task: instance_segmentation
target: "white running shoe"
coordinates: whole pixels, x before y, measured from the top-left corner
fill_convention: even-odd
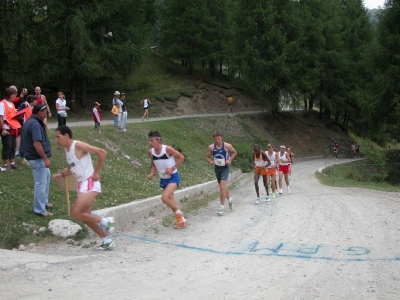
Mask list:
[[[262,199],[258,198],[255,200],[255,204],[259,204],[261,200]]]
[[[112,240],[110,243],[104,243],[100,245],[96,246],[94,246],[94,250],[98,250],[102,251],[107,250],[111,250],[115,249],[115,244]]]
[[[231,196],[228,201],[229,203],[229,209],[232,210],[233,206],[233,200]]]
[[[224,211],[224,208],[220,207],[217,213],[219,215],[223,215]]]
[[[270,196],[268,194],[266,197],[266,201],[265,199],[266,202],[270,202]]]
[[[282,189],[279,189],[279,194],[282,195]]]
[[[290,194],[290,189],[291,188],[287,187],[287,194]]]

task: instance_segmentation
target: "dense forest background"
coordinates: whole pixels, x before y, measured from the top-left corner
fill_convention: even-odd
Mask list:
[[[0,2],[0,86],[2,91],[11,84],[32,89],[35,85],[45,86],[55,91],[62,89],[69,99],[76,99],[82,108],[88,106],[88,91],[103,91],[105,82],[123,81],[139,67],[153,46],[166,58],[187,66],[188,76],[195,71],[194,66],[199,65],[209,69],[210,76],[215,76],[217,72],[226,74],[235,85],[259,100],[271,115],[277,115],[283,107],[304,108],[304,118],[314,109],[318,109],[321,117],[330,117],[343,126],[352,130],[358,135],[368,137],[383,145],[391,139],[400,140],[400,1],[386,0],[383,8],[370,13],[360,0],[115,0],[6,0]]]

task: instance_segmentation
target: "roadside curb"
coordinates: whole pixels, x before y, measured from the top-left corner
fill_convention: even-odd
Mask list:
[[[115,217],[116,222],[115,226],[116,230],[121,230],[125,228],[140,219],[146,218],[152,214],[168,208],[162,201],[160,195],[141,200],[137,200],[132,202],[113,207],[105,208],[94,212],[102,216]],[[203,194],[207,194],[217,190],[219,186],[216,180],[207,182],[175,191],[175,200],[179,203],[182,199],[194,197]],[[237,179],[242,175],[242,170],[236,170],[230,174],[228,186],[232,184]]]

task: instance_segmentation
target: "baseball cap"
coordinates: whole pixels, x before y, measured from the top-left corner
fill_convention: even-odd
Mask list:
[[[126,94],[123,92],[121,92],[121,96],[124,95]]]
[[[97,102],[94,102],[93,105],[96,106],[96,105],[100,106],[101,104]]]
[[[46,110],[46,106],[43,104],[39,104],[41,105],[35,105],[32,112],[33,114],[37,114],[39,112],[44,110],[45,108]]]
[[[282,145],[279,147],[282,149],[286,149],[286,146]]]
[[[119,91],[115,91],[114,93],[114,97],[116,95],[120,95],[120,92]]]

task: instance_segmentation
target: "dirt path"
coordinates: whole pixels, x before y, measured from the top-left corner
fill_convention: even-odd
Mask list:
[[[263,113],[263,110],[252,110],[248,111],[240,111],[232,113],[223,112],[215,113],[188,114],[186,114],[162,117],[151,117],[149,120],[145,119],[143,122],[141,118],[128,118],[127,123],[135,123],[164,120],[168,120],[184,118],[199,117],[222,116],[233,116],[247,114],[254,114]],[[66,124],[71,127],[78,126],[95,126],[92,119],[89,121],[81,121],[75,122],[71,121]],[[108,117],[104,117],[104,120],[101,121],[101,125],[113,125],[113,120]],[[50,118],[50,122],[48,124],[48,128],[53,129],[57,128],[58,125],[56,120]]]
[[[188,217],[189,225],[181,231],[163,227],[157,218],[133,225],[131,231],[114,236],[118,248],[111,252],[101,252],[68,245],[64,242],[44,249],[37,247],[28,252],[1,251],[2,260],[0,294],[2,299],[130,299],[400,299],[400,245],[399,194],[352,188],[337,188],[320,185],[313,174],[326,163],[324,159],[295,164],[291,184],[291,194],[280,196],[269,203],[252,204],[255,194],[251,175],[245,176],[232,191],[235,199],[233,212],[228,211],[220,218],[216,213],[218,205],[217,200],[208,208]]]

